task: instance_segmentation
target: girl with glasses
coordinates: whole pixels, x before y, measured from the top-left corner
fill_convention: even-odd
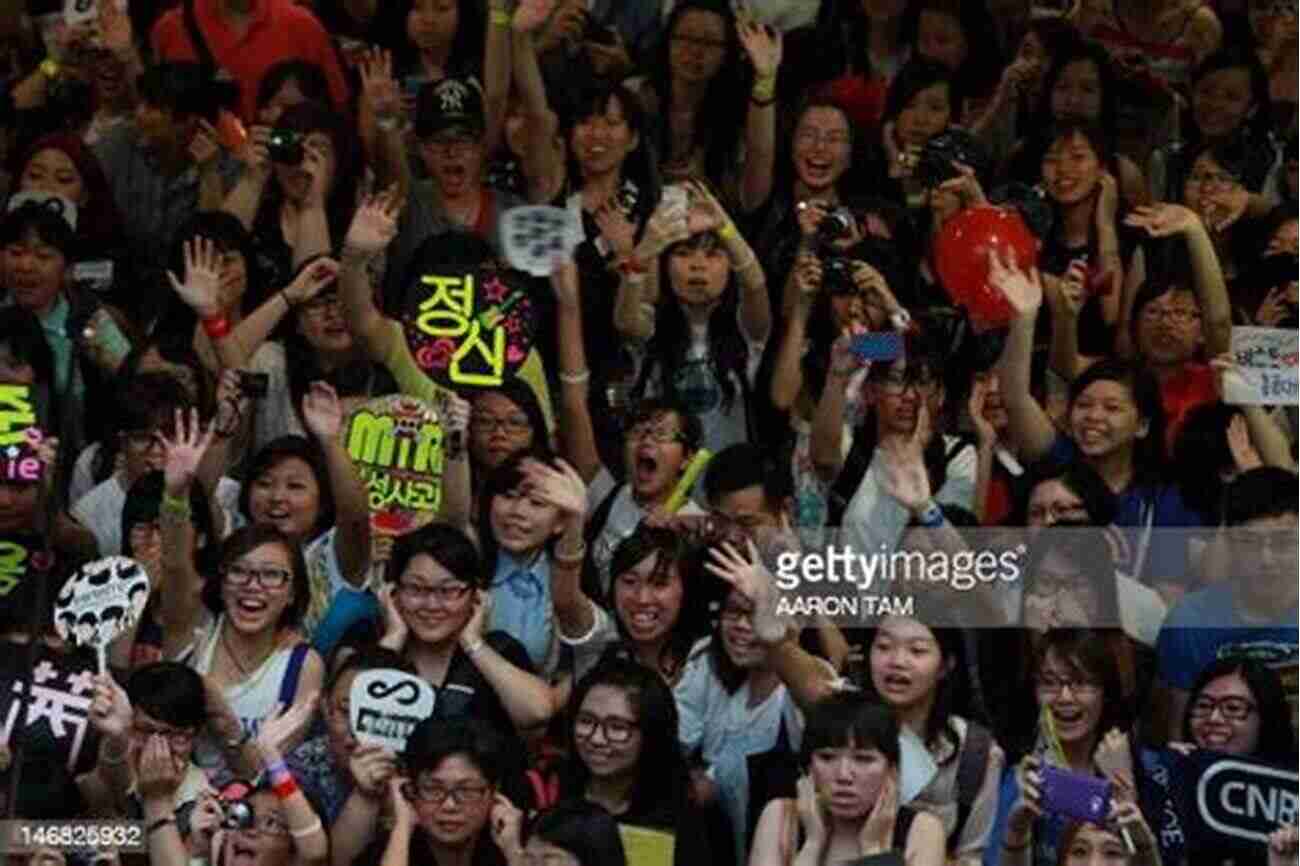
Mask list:
[[[628,832],[647,838],[647,843],[673,851],[673,859],[652,862],[683,865],[723,863],[727,856],[713,857],[701,810],[690,807],[687,798],[688,770],[677,739],[678,723],[677,707],[669,687],[655,671],[630,660],[610,658],[577,684],[571,703],[570,762],[561,779],[560,798],[579,798],[603,808]]]
[[[1296,741],[1290,722],[1292,710],[1278,675],[1274,670],[1254,661],[1237,658],[1225,658],[1210,664],[1200,673],[1192,687],[1182,724],[1182,740],[1189,746],[1253,758],[1290,767],[1296,762]]]

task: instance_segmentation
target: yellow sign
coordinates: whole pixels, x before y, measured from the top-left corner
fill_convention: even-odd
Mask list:
[[[675,846],[675,835],[670,832],[651,828],[620,824],[619,828],[626,855],[627,866],[674,866]]]
[[[389,395],[368,402],[357,409],[351,417],[345,435],[345,446],[367,488],[373,529],[381,535],[402,535],[428,524],[436,515],[441,504],[441,478],[443,470],[443,432],[434,409],[422,401],[403,395]]]

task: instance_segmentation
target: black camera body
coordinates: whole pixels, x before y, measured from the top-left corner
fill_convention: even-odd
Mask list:
[[[823,271],[822,284],[824,289],[831,295],[837,295],[856,294],[858,290],[853,279],[853,275],[850,260],[846,257],[838,255],[824,257],[822,264]]]
[[[304,147],[303,136],[295,130],[276,128],[271,131],[267,141],[268,154],[271,161],[283,165],[296,166],[302,163],[304,156]]]
[[[828,213],[818,224],[816,231],[818,240],[823,244],[850,237],[856,220],[851,210],[845,207],[838,207]]]
[[[269,391],[269,374],[264,372],[258,372],[238,371],[240,392],[251,400],[257,400],[265,398]]]

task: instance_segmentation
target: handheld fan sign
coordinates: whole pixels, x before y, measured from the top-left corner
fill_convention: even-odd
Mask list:
[[[373,531],[378,535],[401,536],[431,523],[441,506],[444,439],[437,412],[425,402],[413,397],[398,394],[378,397],[360,406],[349,419],[344,435],[345,447],[367,489]]]
[[[376,669],[362,672],[356,676],[349,694],[349,712],[351,729],[361,743],[384,746],[399,755],[405,748],[407,739],[417,724],[432,715],[435,703],[435,694],[431,685],[421,678],[393,669]]]
[[[107,673],[106,650],[109,644],[139,621],[149,596],[150,584],[146,570],[136,561],[125,557],[113,556],[88,563],[76,571],[64,585],[56,599],[54,615],[56,631],[62,639],[77,646],[94,648],[97,654],[99,673]]]
[[[551,273],[555,256],[570,257],[583,239],[583,226],[574,213],[567,209],[548,206],[522,206],[506,211],[501,218],[501,235],[505,257],[512,267],[536,277],[548,277]]]

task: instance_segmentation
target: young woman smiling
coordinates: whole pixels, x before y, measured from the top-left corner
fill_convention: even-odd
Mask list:
[[[753,866],[817,866],[860,862],[864,855],[898,852],[909,866],[942,866],[945,862],[942,824],[934,815],[898,805],[900,765],[899,724],[890,709],[853,693],[841,693],[823,700],[810,711],[801,752],[802,777],[797,783],[797,801],[786,799],[771,802],[760,819],[749,863]]]
[[[610,658],[578,682],[571,704],[571,726],[569,730],[569,763],[561,777],[561,798],[580,798],[604,808],[622,827],[669,837],[676,866],[724,862],[712,855],[700,810],[690,807],[687,798],[687,767],[677,740],[678,722],[676,705],[670,688],[656,671],[632,660]]]

